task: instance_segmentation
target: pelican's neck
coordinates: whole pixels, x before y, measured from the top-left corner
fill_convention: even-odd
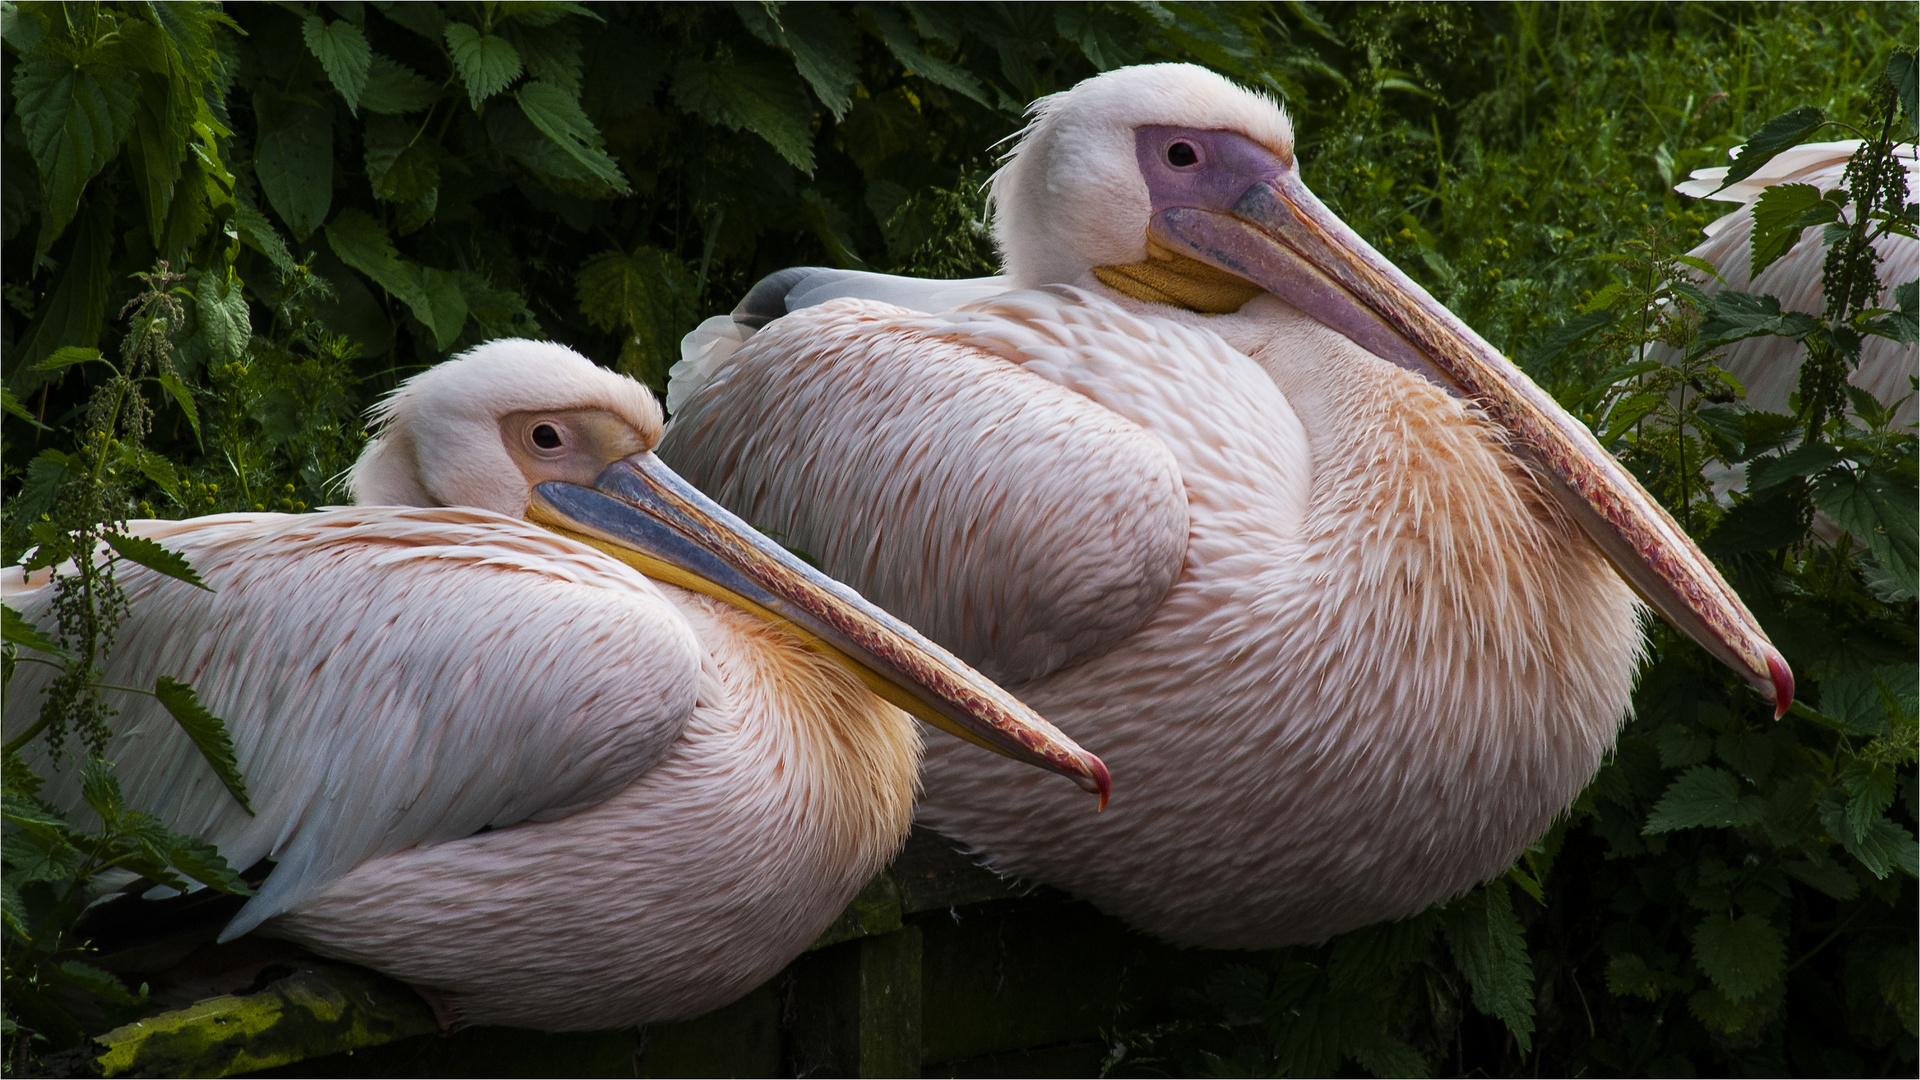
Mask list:
[[[712,660],[733,726],[728,739],[752,746],[729,749],[728,760],[760,762],[757,797],[741,800],[766,819],[755,824],[770,859],[798,858],[818,866],[789,866],[790,873],[846,873],[855,889],[889,860],[904,840],[910,823],[921,747],[917,726],[904,713],[880,700],[838,662],[810,649],[785,630],[713,598],[664,584],[659,586],[687,616]],[[810,843],[793,842],[794,837],[811,837]]]

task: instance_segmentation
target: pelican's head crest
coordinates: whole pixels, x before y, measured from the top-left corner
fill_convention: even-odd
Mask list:
[[[598,366],[571,349],[556,343],[502,338],[482,345],[410,378],[369,412],[379,430],[348,475],[348,487],[356,504],[478,506],[515,517],[525,515],[533,484],[554,479],[588,483],[611,461],[653,448],[661,437],[664,416],[650,391],[631,379]]]
[[[1007,274],[1021,287],[1074,282],[1094,266],[1135,263],[1146,259],[1147,227],[1155,208],[1137,153],[1137,133],[1144,128],[1175,128],[1236,133],[1285,161],[1292,161],[1294,135],[1285,109],[1266,95],[1240,87],[1220,75],[1191,64],[1159,64],[1118,69],[1081,82],[1069,90],[1037,100],[1030,109],[1031,120],[991,183],[993,233]]]

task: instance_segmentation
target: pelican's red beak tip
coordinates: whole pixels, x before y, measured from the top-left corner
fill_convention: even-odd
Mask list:
[[[1782,657],[1776,654],[1768,656],[1768,665],[1774,692],[1775,720],[1781,719],[1787,714],[1793,701],[1795,687],[1792,672]]]
[[[1111,796],[1111,778],[1108,770],[1100,758],[1090,753],[1083,752],[1083,758],[1091,773],[1091,778],[1096,786],[1095,790],[1099,797],[1098,811],[1104,810]]]

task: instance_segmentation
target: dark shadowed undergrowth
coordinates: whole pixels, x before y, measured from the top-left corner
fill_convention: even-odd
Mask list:
[[[1867,289],[1821,319],[1798,322],[1673,284],[1699,228],[1727,207],[1674,195],[1671,186],[1796,108],[1912,140],[1914,112],[1884,80],[1891,56],[1915,37],[1911,5],[1157,4],[568,5],[352,3],[282,5],[6,4],[0,346],[4,351],[4,556],[111,547],[117,558],[192,573],[115,536],[125,519],[323,506],[364,440],[361,411],[404,377],[484,339],[552,337],[660,389],[682,334],[776,268],[815,263],[955,277],[992,271],[979,186],[1027,101],[1123,63],[1189,59],[1276,94],[1294,114],[1305,178],[1346,220],[1586,419],[1703,542],[1796,668],[1803,701],[1784,722],[1696,648],[1661,626],[1618,749],[1568,814],[1507,876],[1420,917],[1226,965],[1189,991],[1186,1017],[1151,1026],[1114,1018],[1112,1075],[1912,1075],[1916,1061],[1914,435],[1828,377],[1784,417],[1750,411],[1712,363],[1720,344],[1748,333],[1789,333],[1840,373],[1861,332],[1912,336],[1913,295]],[[113,822],[97,837],[48,820],[9,752],[5,892],[7,1068],[81,1037],[57,1002],[93,1017],[136,1006],[139,991],[89,969],[71,927],[78,887],[107,861],[244,890],[223,862],[120,803],[104,762],[90,790]],[[86,659],[111,646],[114,598],[109,559],[60,627],[7,626],[7,661],[67,664],[74,692],[48,727],[70,755],[95,755],[114,699],[89,688]],[[219,761],[218,724],[169,678],[178,714]],[[1702,469],[1744,464],[1747,491],[1716,501]],[[1654,340],[1683,357],[1678,372],[1640,362]]]

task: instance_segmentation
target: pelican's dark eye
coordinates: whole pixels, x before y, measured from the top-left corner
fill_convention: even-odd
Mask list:
[[[543,423],[536,426],[531,433],[532,440],[537,447],[548,450],[557,449],[562,445],[562,437],[552,424]]]
[[[1198,155],[1195,149],[1190,143],[1183,141],[1176,141],[1167,148],[1166,155],[1168,162],[1175,167],[1184,167],[1196,164],[1198,160]]]

